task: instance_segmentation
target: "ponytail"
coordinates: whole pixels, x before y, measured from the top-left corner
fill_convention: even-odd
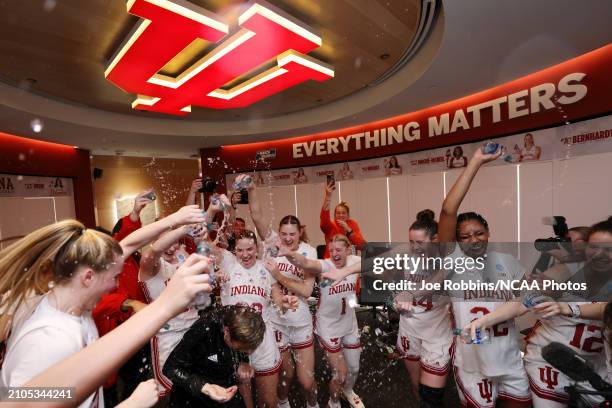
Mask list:
[[[0,308],[3,314],[3,320],[19,308],[26,298],[35,294],[45,294],[49,289],[49,283],[53,280],[57,285],[70,280],[79,266],[87,266],[97,272],[105,271],[114,263],[117,256],[122,255],[122,250],[119,244],[109,236],[91,229],[86,229],[84,225],[75,220],[65,220],[41,228],[29,234],[0,252]]]

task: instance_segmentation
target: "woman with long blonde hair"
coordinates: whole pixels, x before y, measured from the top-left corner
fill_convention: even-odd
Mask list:
[[[205,217],[197,207],[185,207],[168,217],[128,236],[120,244],[107,235],[86,227],[78,221],[66,220],[38,229],[0,252],[0,306],[7,348],[0,379],[4,386],[20,386],[47,368],[75,353],[98,339],[98,333],[90,312],[102,295],[116,287],[116,279],[121,271],[125,255],[144,245],[161,232],[177,225],[204,221]],[[88,397],[83,406],[103,406],[101,394],[98,390]]]

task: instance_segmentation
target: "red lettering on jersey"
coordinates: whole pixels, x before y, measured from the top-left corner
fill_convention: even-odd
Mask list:
[[[352,291],[355,291],[356,287],[355,283],[345,283],[334,286],[330,286],[328,290],[328,295],[334,295],[340,293]]]
[[[491,403],[493,394],[492,389],[492,385],[491,381],[485,378],[482,380],[483,381],[478,383],[479,392],[481,397],[487,401],[485,402]]]
[[[231,288],[230,296],[243,295],[255,295],[266,298],[267,296],[264,288],[252,285],[238,285],[240,286],[235,286]]]
[[[558,383],[558,371],[554,370],[551,366],[546,366],[544,367],[539,367],[540,378],[541,382],[546,384],[548,389],[554,390]]]

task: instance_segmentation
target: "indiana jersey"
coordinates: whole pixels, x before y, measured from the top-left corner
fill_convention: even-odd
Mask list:
[[[341,338],[353,332],[357,327],[357,322],[355,314],[354,307],[357,303],[357,292],[356,294],[358,274],[353,274],[346,277],[336,285],[331,285],[320,288],[320,298],[317,307],[315,326],[316,333],[324,337],[336,337]],[[346,266],[349,266],[360,261],[360,257],[351,255],[347,259]],[[319,262],[327,264],[322,268],[335,268],[335,266],[329,258]]]
[[[252,267],[246,268],[238,262],[233,262],[230,270],[224,272],[229,273],[229,280],[221,285],[221,301],[223,305],[241,305],[250,306],[261,314],[264,322],[268,322],[270,318],[271,287],[276,282],[266,269],[261,261],[258,259]]]
[[[441,296],[437,293],[412,299],[411,315],[400,315],[400,330],[406,335],[424,340],[428,340],[450,335],[451,327],[449,309],[449,300],[447,296]],[[406,280],[412,281],[417,283],[417,287],[420,287],[420,282],[425,281],[429,278],[431,274],[425,271],[418,271],[414,274],[406,270],[404,274]],[[401,292],[399,296],[401,301]]]
[[[453,364],[468,372],[478,372],[487,377],[503,376],[510,370],[523,370],[522,360],[519,349],[518,335],[513,319],[496,325],[487,330],[491,343],[472,345],[457,340]],[[499,290],[453,290],[449,292],[456,328],[466,328],[473,320],[492,312],[515,297],[510,290]],[[467,269],[462,273],[454,272],[451,278],[453,283],[468,282],[494,282],[498,280],[519,280],[523,278],[524,272],[517,259],[511,255],[499,252],[489,251],[482,269]],[[449,257],[457,259],[467,257],[458,246]]]
[[[160,268],[157,275],[143,282],[140,282],[143,293],[148,303],[152,302],[159,297],[166,287],[168,282],[180,264],[171,264],[160,257]],[[176,331],[183,331],[189,328],[198,318],[197,308],[191,306],[189,309],[173,318],[168,321],[159,332]],[[207,302],[210,303],[210,297]]]
[[[305,298],[298,296],[298,306],[296,310],[288,310],[285,314],[281,314],[276,310],[271,311],[271,320],[277,325],[296,327],[308,325],[312,323],[312,316],[310,312],[308,304]],[[286,257],[278,257],[274,259],[277,262],[279,270],[283,275],[293,279],[304,280],[304,272],[289,262]],[[316,249],[304,242],[300,242],[297,252],[310,259],[317,259]],[[294,294],[281,285],[283,294],[295,295]]]

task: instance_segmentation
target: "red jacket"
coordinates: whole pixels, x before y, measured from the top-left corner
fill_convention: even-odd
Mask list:
[[[346,231],[334,221],[331,218],[330,211],[322,208],[320,215],[320,227],[325,236],[326,248],[325,247],[324,259],[330,257],[328,245],[334,235],[341,234],[346,236]],[[365,246],[366,242],[362,235],[359,227],[356,221],[349,218],[346,222],[353,232],[348,237],[351,243],[357,247],[357,249],[361,249]]]
[[[92,314],[98,330],[99,335],[102,336],[114,329],[121,323],[127,320],[132,315],[131,311],[125,312],[121,310],[122,303],[127,299],[132,299],[147,303],[138,283],[138,279],[139,265],[132,255],[125,260],[122,271],[118,278],[118,283],[117,288],[102,297],[100,301],[93,310]],[[128,235],[141,227],[141,221],[133,222],[129,215],[122,218],[122,222],[121,229],[112,237],[119,242]],[[116,382],[117,376],[115,372],[112,377],[107,380],[105,387],[111,386]]]

